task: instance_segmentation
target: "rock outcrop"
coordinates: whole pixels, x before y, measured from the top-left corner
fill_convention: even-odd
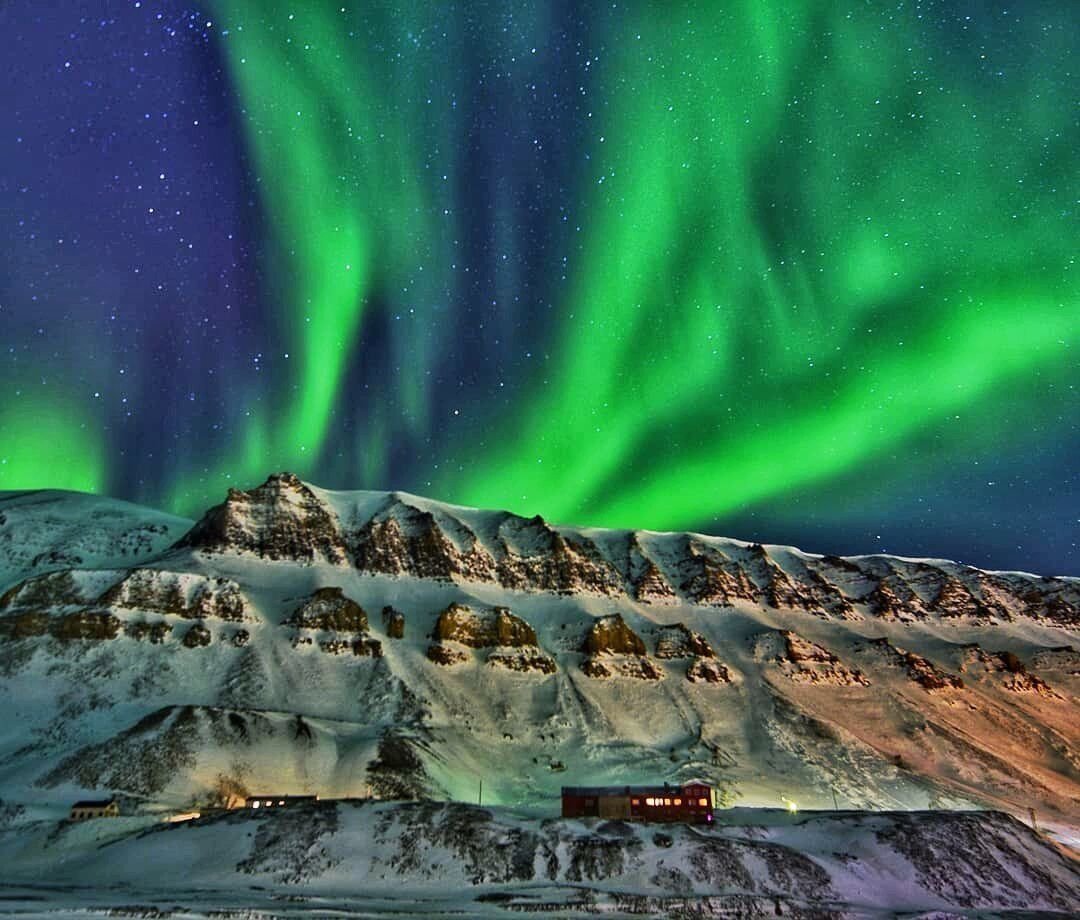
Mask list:
[[[183,636],[182,643],[186,648],[195,648],[208,646],[212,640],[212,635],[209,629],[203,623],[199,622],[191,626]]]
[[[544,674],[552,674],[556,672],[557,666],[555,660],[537,647],[496,649],[489,653],[486,660],[487,664],[493,667],[522,673],[533,672]]]
[[[383,506],[364,524],[350,533],[349,540],[357,567],[364,571],[393,575],[438,579],[487,582],[494,580],[495,562],[465,524],[447,515],[440,515],[418,508],[395,496],[390,496]]]
[[[438,617],[431,637],[436,641],[428,648],[428,658],[438,664],[451,665],[462,663],[472,657],[464,649],[490,649],[485,661],[493,667],[520,672],[554,673],[556,666],[554,659],[540,649],[535,631],[527,622],[511,613],[507,607],[495,607],[489,612],[480,613],[464,605],[451,603]]]
[[[388,637],[392,639],[403,639],[405,635],[405,614],[388,605],[383,607],[382,614],[382,621],[384,629]]]
[[[427,658],[438,665],[451,666],[469,661],[471,656],[464,650],[445,643],[439,642],[429,646],[426,653]]]
[[[323,587],[318,589],[293,612],[282,624],[298,628],[346,633],[368,633],[369,624],[366,612],[354,601],[346,596],[340,587]]]
[[[582,673],[591,678],[623,677],[651,681],[661,680],[664,676],[664,671],[646,656],[600,654],[587,658],[581,665]]]
[[[732,683],[731,673],[727,667],[713,658],[698,657],[693,660],[686,672],[686,679],[692,683],[727,684]]]
[[[618,613],[599,618],[593,622],[585,636],[582,647],[587,656],[581,666],[582,672],[590,677],[599,678],[618,676],[649,680],[660,680],[664,677],[662,669],[648,658],[645,643],[629,626]]]
[[[787,677],[796,682],[814,684],[825,684],[850,687],[859,685],[866,686],[870,683],[861,670],[847,666],[838,656],[822,646],[808,640],[789,629],[772,634],[765,634],[759,638],[757,645],[759,654],[771,657]]]
[[[535,631],[528,623],[513,614],[506,607],[495,607],[490,614],[482,615],[467,606],[452,602],[439,616],[434,627],[433,638],[439,641],[451,640],[472,648],[488,648],[496,646],[514,647],[537,646],[537,637]]]
[[[964,683],[961,677],[945,671],[924,657],[894,645],[885,637],[870,640],[869,645],[886,658],[889,662],[903,670],[911,680],[929,692],[951,689],[964,689]]]
[[[238,584],[227,578],[211,578],[189,573],[178,573],[149,568],[142,568],[129,571],[98,598],[97,605],[124,610],[138,610],[193,619],[214,618],[238,622],[246,618],[246,602]]]
[[[710,606],[730,606],[738,602],[757,603],[761,599],[757,588],[744,569],[722,551],[706,546],[698,541],[687,537],[677,568],[681,577],[680,590],[692,603]]]
[[[974,676],[990,676],[998,679],[1002,688],[1015,693],[1031,693],[1050,698],[1061,698],[1042,677],[1030,672],[1027,667],[1017,655],[1008,651],[988,652],[977,644],[966,645],[962,656],[961,670],[969,672]]]
[[[655,560],[651,558],[643,547],[636,533],[631,533],[628,539],[626,557],[627,582],[630,596],[636,601],[646,604],[672,604],[678,602],[678,596],[675,590]]]
[[[656,650],[656,657],[660,659],[703,658],[714,658],[715,654],[705,637],[698,633],[691,630],[683,623],[678,623],[662,627],[657,630]]]
[[[270,476],[261,486],[249,491],[230,489],[225,502],[211,509],[178,543],[178,547],[213,553],[249,553],[265,559],[304,562],[322,561],[343,566],[349,562],[349,556],[336,516],[315,494],[312,489],[290,472]]]
[[[617,654],[643,656],[647,654],[645,643],[626,623],[620,614],[614,614],[596,619],[586,634],[583,644],[583,651],[590,655],[605,654]]]
[[[933,616],[948,620],[1008,621],[1023,615],[1072,628],[1080,624],[1080,586],[1071,580],[985,572],[956,564],[901,560],[890,557],[816,557],[781,548],[689,535],[627,534],[625,538],[599,540],[573,529],[551,526],[540,517],[526,518],[507,513],[478,520],[466,511],[393,492],[376,505],[364,502],[352,514],[285,472],[248,492],[235,490],[184,536],[179,545],[205,551],[252,553],[266,558],[307,562],[324,560],[376,574],[498,585],[510,590],[629,598],[643,604],[671,604],[683,601],[702,606],[750,606],[803,610],[825,618],[858,619],[866,615],[905,621]]]

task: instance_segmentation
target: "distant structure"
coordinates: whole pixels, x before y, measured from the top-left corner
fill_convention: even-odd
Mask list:
[[[654,786],[562,787],[562,816],[566,818],[593,817],[648,822],[712,823],[713,819],[714,799],[712,786],[703,782],[695,781],[679,786],[667,784]]]
[[[70,821],[82,821],[90,819],[119,817],[119,807],[115,799],[89,800],[75,802],[71,807],[70,816]]]
[[[248,796],[245,800],[245,807],[254,809],[286,807],[299,804],[317,801],[318,795],[258,795],[256,796]]]

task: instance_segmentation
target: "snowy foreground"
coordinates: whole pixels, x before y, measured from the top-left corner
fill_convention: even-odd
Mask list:
[[[64,914],[140,916],[299,915],[472,917],[543,911],[560,917],[653,915],[691,917],[1075,916],[1080,910],[1080,873],[1075,862],[1015,819],[993,812],[788,813],[775,810],[736,809],[718,813],[722,823],[713,828],[570,821],[458,804],[316,802],[259,814],[243,809],[172,826],[143,819],[98,820],[75,825],[45,822],[0,832],[0,913],[40,916]]]

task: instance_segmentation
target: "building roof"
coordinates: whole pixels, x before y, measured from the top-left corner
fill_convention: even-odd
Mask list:
[[[73,809],[78,808],[86,809],[91,808],[105,808],[116,804],[116,799],[108,799],[106,800],[84,800],[75,802],[72,806]]]
[[[688,786],[693,785],[700,785],[711,789],[708,783],[695,781],[687,784],[638,785],[581,787],[562,787],[562,796],[594,796],[598,797],[634,795],[643,796],[669,795],[680,792]]]
[[[278,794],[268,793],[266,794],[260,794],[250,795],[246,797],[246,801],[266,799],[272,799],[290,801],[302,801],[317,800],[318,795],[296,794]]]

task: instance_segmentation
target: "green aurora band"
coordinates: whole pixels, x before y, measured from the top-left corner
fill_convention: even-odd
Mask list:
[[[580,126],[580,146],[559,151],[565,175],[473,175],[464,116],[445,101],[475,92],[477,47],[492,61],[506,48],[477,35],[476,22],[542,37],[556,25],[542,4],[459,10],[425,2],[362,5],[215,0],[215,20],[269,243],[259,254],[266,319],[287,358],[261,386],[237,383],[222,439],[171,457],[165,505],[191,515],[219,500],[226,485],[249,486],[277,468],[340,487],[409,488],[463,504],[511,509],[567,523],[676,529],[802,499],[804,509],[860,474],[888,491],[890,473],[934,475],[984,452],[1019,453],[1037,426],[1049,442],[1067,431],[1076,411],[1080,307],[1075,214],[1080,142],[1068,80],[1073,30],[1067,3],[1009,20],[1009,58],[995,61],[945,4],[929,23],[916,6],[890,5],[887,30],[878,4],[821,2],[636,3],[589,6],[580,15]],[[454,312],[471,293],[454,267],[482,257],[463,251],[462,188],[489,180],[511,201],[527,180],[567,185],[574,215],[564,232],[554,207],[535,218],[553,224],[544,304],[520,302],[513,266],[495,272],[496,331],[467,330],[481,360],[525,318],[546,317],[534,354],[503,393],[463,389],[461,420],[450,420],[437,372],[464,320]],[[116,489],[102,419],[53,389],[0,411],[0,488]],[[379,333],[387,371],[361,393],[349,388],[379,314],[401,316]],[[499,252],[525,251],[509,206],[490,234]],[[413,451],[439,461],[400,472],[391,458]]]
[[[341,390],[371,296],[389,291],[405,292],[416,322],[430,321],[430,305],[440,297],[436,273],[424,274],[425,263],[446,252],[449,236],[433,222],[439,191],[426,186],[425,170],[413,153],[409,130],[447,135],[448,127],[427,111],[417,87],[434,77],[434,62],[396,60],[375,56],[376,36],[406,36],[421,28],[420,12],[392,15],[386,8],[367,10],[361,25],[328,3],[299,7],[248,0],[219,0],[219,17],[228,37],[224,44],[255,166],[263,207],[272,224],[272,244],[267,269],[273,285],[266,298],[278,306],[280,341],[294,344],[295,380],[272,403],[252,412],[240,449],[212,470],[187,477],[174,489],[171,507],[190,511],[220,493],[225,484],[249,482],[275,468],[308,470],[329,448],[337,410],[354,402]],[[428,403],[420,375],[402,375],[392,389],[364,400],[364,480],[373,481],[384,475],[388,417],[412,432],[425,428]],[[397,360],[422,367],[428,360],[422,339],[403,332],[393,344]],[[260,403],[260,394],[251,393],[251,405]]]
[[[1053,164],[1077,159],[1053,107],[1052,75],[1036,64],[1016,77],[1029,104],[1002,112],[990,74],[971,54],[969,81],[912,66],[927,56],[883,33],[867,13],[832,4],[775,5],[747,2],[688,17],[680,6],[652,6],[618,35],[612,104],[595,131],[587,237],[560,344],[520,423],[512,422],[438,491],[468,504],[542,510],[554,519],[610,526],[684,527],[842,474],[963,413],[967,426],[991,426],[1010,389],[1034,372],[1049,386],[1074,380],[1080,304],[1071,235],[1049,231],[1066,198],[1053,184]],[[1040,149],[1024,149],[1022,136],[1031,130],[1047,140]],[[921,30],[909,13],[912,42]]]

